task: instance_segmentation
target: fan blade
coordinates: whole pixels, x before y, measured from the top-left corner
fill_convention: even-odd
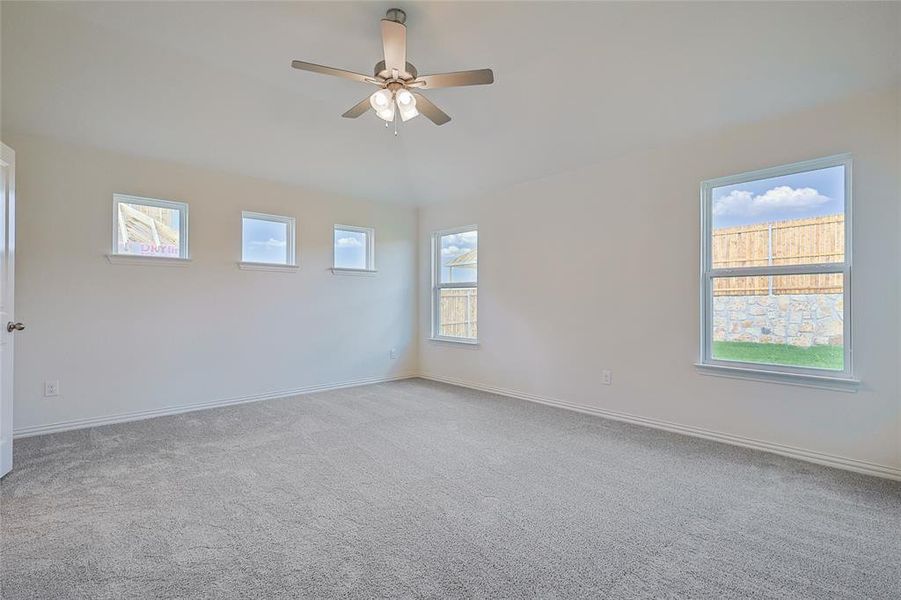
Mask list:
[[[390,74],[395,68],[401,74],[406,71],[406,27],[401,23],[387,19],[381,19],[381,26],[385,63],[385,67]]]
[[[420,76],[411,85],[421,84],[424,89],[431,89],[453,87],[476,85],[485,85],[494,83],[494,77],[491,69],[483,69],[479,70],[474,70],[430,75]]]
[[[367,95],[367,97],[361,101],[342,115],[342,117],[347,118],[357,118],[363,114],[371,108],[370,99]]]
[[[372,77],[353,72],[301,61],[295,60],[292,63],[292,67],[297,69],[302,70],[349,79],[357,81],[372,83],[378,83]]]
[[[434,104],[421,94],[413,92],[413,95],[416,99],[416,107],[420,113],[424,115],[435,124],[440,126],[450,121],[451,117],[445,113]]]

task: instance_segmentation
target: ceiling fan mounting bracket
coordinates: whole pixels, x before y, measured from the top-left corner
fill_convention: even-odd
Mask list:
[[[406,13],[402,9],[396,8],[391,8],[386,11],[386,19],[392,21],[402,24],[404,24],[406,20]]]

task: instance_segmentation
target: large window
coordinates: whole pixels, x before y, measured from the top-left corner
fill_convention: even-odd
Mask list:
[[[477,256],[478,248],[478,233],[476,227],[471,227],[435,232],[432,239],[433,284],[432,309],[433,318],[432,333],[433,339],[440,339],[473,343],[478,340],[477,313],[478,264]]]
[[[295,240],[295,219],[291,217],[280,216],[244,211],[242,215],[242,262],[252,265],[278,265],[291,267],[296,265]]]
[[[358,271],[369,272],[374,271],[374,256],[375,230],[372,228],[342,225],[334,225],[334,257],[333,268],[337,271]]]
[[[188,207],[185,203],[131,196],[120,194],[114,194],[113,211],[113,255],[185,259],[189,257],[188,250],[187,229]]]
[[[708,181],[702,184],[702,364],[795,374],[851,379],[850,281],[851,260],[850,251],[851,161],[849,156],[839,156]]]

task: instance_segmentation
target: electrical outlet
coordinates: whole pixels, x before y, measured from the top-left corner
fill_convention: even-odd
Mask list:
[[[390,359],[397,359],[398,357],[398,352],[396,348],[392,348],[389,352],[389,355]]]
[[[54,380],[52,381],[44,381],[44,397],[55,397],[59,395],[59,380]]]
[[[601,370],[601,383],[605,385],[612,385],[612,374],[610,370]]]

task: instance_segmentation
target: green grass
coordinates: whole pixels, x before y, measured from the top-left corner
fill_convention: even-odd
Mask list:
[[[784,344],[714,341],[712,351],[714,359],[796,366],[839,370],[843,370],[843,350],[842,346],[819,345],[806,348]]]

